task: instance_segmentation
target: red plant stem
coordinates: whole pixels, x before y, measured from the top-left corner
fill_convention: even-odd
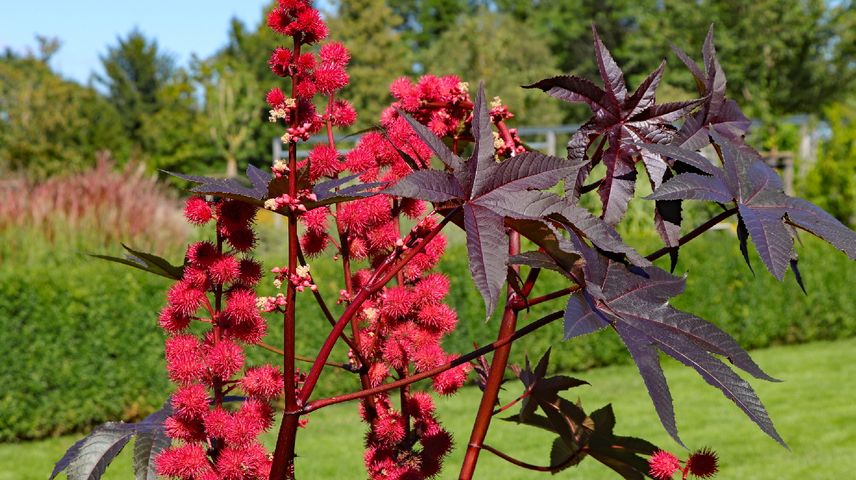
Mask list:
[[[285,411],[291,411],[297,407],[295,376],[295,316],[296,288],[290,278],[296,274],[297,262],[297,217],[293,212],[288,215],[288,265],[289,279],[287,283],[286,308],[283,325],[283,351],[284,393]],[[270,480],[293,479],[296,436],[299,418],[295,415],[285,415],[279,432],[270,474]],[[288,193],[292,199],[296,197],[297,161],[296,141],[289,141],[289,166]],[[291,115],[291,127],[297,127],[299,105]],[[299,57],[301,44],[295,37],[293,52],[295,58]],[[296,82],[293,74],[291,78],[292,87],[291,96],[296,97]]]
[[[469,362],[508,344],[543,327],[563,317],[563,311],[557,311],[530,323],[511,334],[492,343],[476,349],[451,361],[427,371],[421,372],[399,380],[361,391],[316,400],[307,404],[300,413],[308,413],[332,405],[360,399],[372,395],[385,392],[426,379],[430,378],[438,374]]]
[[[259,342],[254,345],[265,350],[284,356],[285,352],[284,351],[266,343],[262,342]],[[343,369],[349,371],[353,371],[352,367],[348,363],[343,363],[325,362],[325,365],[329,366]],[[298,361],[308,363],[314,363],[315,359],[308,357],[299,355],[295,355],[295,360]]]
[[[530,464],[517,459],[486,444],[483,444],[482,448],[511,463],[519,467],[530,470],[544,472],[550,472],[555,473],[564,469],[572,463],[584,449],[580,448],[567,459],[556,465],[546,466],[542,466]]]
[[[463,480],[468,480],[472,478],[476,467],[480,450],[488,431],[493,414],[493,410],[496,403],[507,365],[511,347],[510,343],[497,349],[494,353],[481,401],[471,434],[460,473],[459,478]],[[509,287],[507,295],[506,305],[499,331],[498,340],[512,335],[515,331],[517,322],[517,311],[512,306],[517,296]],[[509,255],[517,255],[520,250],[520,238],[519,233],[512,231],[509,235]]]
[[[405,251],[395,263],[398,251],[392,253],[378,269],[377,273],[378,277],[371,280],[366,286],[362,288],[341,316],[323,344],[301,390],[298,401],[301,405],[307,402],[317,382],[323,367],[323,363],[327,361],[339,335],[362,307],[363,302],[383,287],[416,255],[422,251],[440,232],[461,207],[458,207],[447,215],[442,221],[423,238],[419,244]]]
[[[529,300],[525,300],[519,297],[515,298],[511,306],[517,311],[524,310],[536,305],[550,301],[554,299],[563,297],[577,290],[578,286],[574,286],[561,289]]]
[[[501,137],[504,142],[511,150],[511,156],[513,157],[517,155],[513,148],[514,146],[514,142],[509,130],[507,126],[503,120],[499,120],[501,121],[496,122],[496,125]]]
[[[531,390],[527,389],[525,392],[510,402],[502,406],[495,409],[492,414],[494,416],[507,410],[515,405],[527,397],[531,394]]]
[[[541,270],[540,268],[532,268],[529,272],[522,288],[522,292],[523,296],[528,296],[532,292]]]
[[[336,321],[320,292],[317,290],[312,290],[312,294],[325,317],[332,326],[335,326]],[[350,348],[361,365],[365,365],[366,363],[365,359],[356,347],[355,343],[343,333],[340,337]],[[300,264],[305,265],[307,264],[300,245],[298,245],[297,253]],[[317,285],[311,273],[308,274],[311,282]]]
[[[220,313],[222,309],[222,299],[223,289],[222,285],[218,285],[215,289],[214,298],[214,308],[211,314],[215,347],[221,341],[222,335],[222,330],[219,324]],[[222,381],[217,378],[213,378],[214,399],[214,403],[217,408],[222,406],[224,394]],[[217,248],[220,255],[222,255],[223,247],[223,239],[218,229],[216,236]],[[221,442],[215,442],[212,446],[212,457],[216,459],[222,446]],[[210,312],[210,302],[207,301]]]
[[[713,227],[722,221],[737,213],[738,209],[734,207],[724,211],[708,220],[708,221],[697,227],[679,239],[678,245],[681,246],[687,243]],[[653,261],[667,254],[673,247],[664,247],[650,254],[646,257],[648,260]]]

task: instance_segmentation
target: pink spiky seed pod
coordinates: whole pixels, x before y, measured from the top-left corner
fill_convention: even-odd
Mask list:
[[[284,381],[282,374],[278,368],[270,365],[265,365],[247,370],[240,383],[242,388],[249,396],[267,400],[273,399],[278,397],[283,393]]]
[[[182,419],[188,420],[201,419],[209,408],[209,397],[205,386],[197,383],[185,386],[180,386],[171,397],[171,402],[175,412],[175,415]]]
[[[333,64],[344,68],[350,60],[350,54],[347,48],[341,43],[336,41],[327,43],[320,48],[319,55],[323,62]]]
[[[162,451],[156,458],[156,470],[159,475],[182,479],[195,479],[212,469],[205,450],[200,444],[194,443],[190,443],[182,445],[170,447]]]
[[[687,468],[691,474],[700,478],[712,478],[718,471],[718,456],[712,449],[705,447],[691,454],[687,461]]]
[[[648,462],[649,464],[649,472],[654,479],[663,480],[671,479],[675,472],[679,471],[681,468],[680,460],[676,456],[669,452],[661,450],[654,453]]]
[[[204,225],[213,218],[213,213],[211,207],[205,199],[200,197],[191,197],[186,202],[184,210],[184,215],[189,222],[196,225]]]

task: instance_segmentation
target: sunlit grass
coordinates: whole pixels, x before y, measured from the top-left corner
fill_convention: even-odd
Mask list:
[[[690,370],[670,361],[664,366],[675,400],[679,429],[686,444],[691,448],[710,446],[720,454],[723,468],[718,478],[785,479],[851,478],[856,466],[856,411],[852,404],[856,394],[851,378],[856,357],[856,339],[758,350],[752,355],[768,373],[785,381],[780,383],[753,382],[791,451],[786,450],[764,435],[732,404]],[[308,428],[299,436],[297,468],[300,478],[364,478],[361,442],[364,430],[352,404],[335,406],[313,413]],[[635,368],[631,366],[616,366],[589,371],[579,375],[592,385],[570,391],[568,398],[579,395],[586,409],[591,410],[612,402],[618,419],[616,434],[642,437],[683,456],[681,449],[666,435],[659,423]],[[0,480],[45,480],[53,464],[78,437],[69,436],[28,443],[0,445]],[[530,463],[548,464],[551,436],[539,430],[496,420],[488,436],[489,444]],[[480,392],[471,386],[453,397],[438,400],[440,417],[457,438],[458,447],[450,457],[442,479],[456,477]],[[543,473],[521,471],[484,451],[475,478],[512,479],[546,478]],[[589,458],[580,467],[563,472],[560,477],[592,480],[617,478],[612,472]],[[109,469],[105,479],[126,479],[132,476],[129,446]],[[513,395],[520,385],[513,380],[506,385],[507,396]],[[265,439],[271,446],[276,438],[272,432]]]

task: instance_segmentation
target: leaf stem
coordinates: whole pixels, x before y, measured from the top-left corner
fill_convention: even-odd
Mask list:
[[[678,246],[682,246],[731,216],[737,213],[738,209],[734,207],[724,211],[708,220],[680,238],[678,242]],[[673,247],[664,247],[650,254],[646,257],[648,260],[653,261],[667,254]]]
[[[529,470],[544,472],[556,473],[568,467],[578,456],[583,451],[582,447],[575,452],[567,459],[556,465],[542,466],[531,464],[522,461],[502,452],[497,449],[486,444],[482,444],[482,449],[490,452],[502,459],[519,467]]]
[[[499,347],[495,350],[477,414],[473,426],[459,477],[460,480],[469,480],[473,477],[482,445],[486,436],[493,416],[493,412],[506,369],[511,348],[511,343]],[[507,292],[506,306],[504,312],[498,335],[498,339],[510,336],[515,332],[518,316],[518,311],[511,307],[518,295],[509,288]],[[520,254],[520,236],[518,232],[512,230],[509,234],[509,256]]]

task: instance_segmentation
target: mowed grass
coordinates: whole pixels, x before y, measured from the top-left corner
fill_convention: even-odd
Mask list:
[[[752,354],[764,370],[784,383],[752,382],[766,405],[779,431],[790,446],[790,452],[765,436],[729,401],[689,369],[672,362],[665,362],[666,374],[672,388],[682,438],[691,449],[709,445],[719,453],[721,461],[720,479],[810,479],[853,478],[856,465],[856,391],[853,380],[856,369],[856,339],[758,350]],[[364,479],[361,440],[365,429],[356,416],[356,405],[335,406],[316,412],[299,438],[297,467],[299,478]],[[578,395],[588,411],[612,402],[618,421],[615,433],[643,437],[682,456],[684,452],[665,434],[658,421],[640,378],[634,366],[616,366],[589,371],[579,375],[592,384],[567,393],[572,401]],[[0,480],[44,480],[49,476],[53,464],[78,437],[69,436],[28,443],[0,445]],[[496,420],[490,431],[487,443],[527,462],[544,465],[549,461],[550,435],[540,430]],[[443,479],[456,477],[480,393],[476,388],[468,387],[455,396],[438,400],[438,410],[445,424],[455,435],[458,446],[448,460]],[[484,451],[475,478],[496,479],[516,479],[545,478],[543,473],[522,471]],[[612,472],[591,459],[585,459],[580,466],[561,473],[562,477],[594,480],[618,478]],[[104,479],[133,479],[129,446],[110,467]],[[508,401],[519,391],[519,383],[515,380],[507,383],[505,396]],[[266,443],[274,444],[275,432],[265,438]]]

